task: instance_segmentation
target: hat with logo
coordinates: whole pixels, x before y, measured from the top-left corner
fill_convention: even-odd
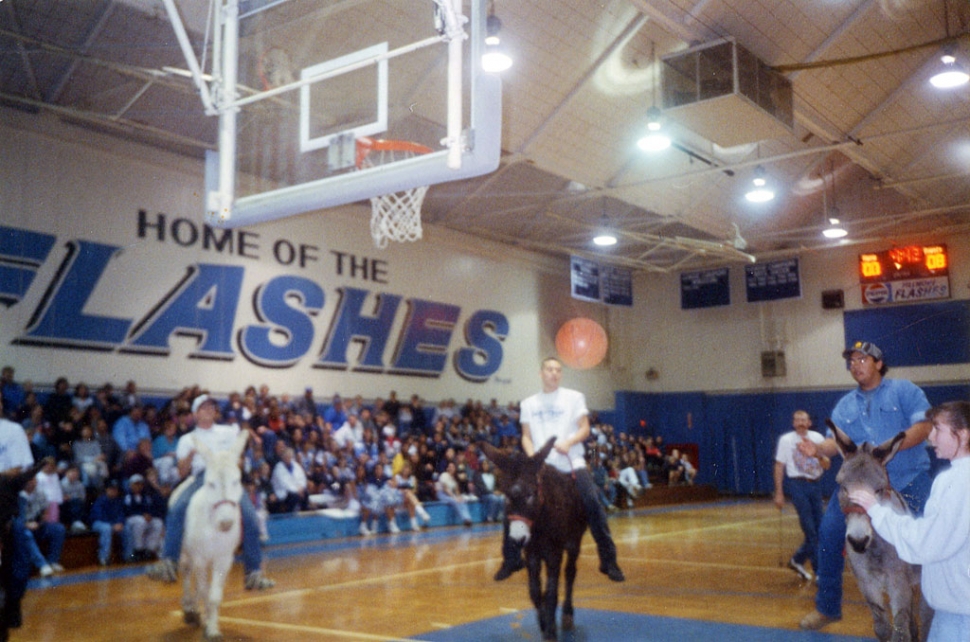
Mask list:
[[[857,352],[870,356],[876,361],[883,360],[883,353],[881,349],[873,343],[864,341],[856,341],[842,352],[842,357],[848,359],[852,353]]]

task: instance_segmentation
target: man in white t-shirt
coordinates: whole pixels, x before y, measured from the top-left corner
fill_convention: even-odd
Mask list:
[[[590,531],[596,543],[600,561],[600,571],[614,581],[622,582],[625,578],[616,561],[616,548],[610,533],[605,511],[599,500],[596,486],[586,465],[584,443],[590,434],[590,424],[584,395],[578,391],[560,387],[562,376],[562,363],[556,358],[550,357],[543,360],[541,368],[542,391],[521,402],[520,421],[522,432],[521,445],[526,455],[531,456],[553,436],[557,439],[545,462],[575,479],[586,510]],[[521,547],[508,537],[508,521],[506,518],[503,543],[503,564],[495,576],[496,581],[504,580],[514,572],[522,568]]]
[[[18,423],[4,418],[4,407],[0,399],[0,472],[5,472],[11,475],[33,467],[34,461],[24,427]]]
[[[166,516],[164,545],[161,559],[146,570],[150,579],[173,583],[177,578],[176,564],[180,556],[186,516],[189,502],[195,491],[203,486],[205,471],[205,459],[197,454],[199,445],[205,445],[212,453],[231,449],[239,433],[239,426],[214,423],[218,414],[218,407],[214,399],[203,393],[193,401],[192,408],[196,423],[195,429],[180,438],[176,448],[179,474],[188,485],[180,494],[174,503],[170,505]],[[276,583],[264,576],[261,570],[262,554],[259,539],[260,534],[257,512],[247,492],[243,491],[240,500],[242,523],[242,555],[245,573],[244,580],[246,590],[271,588]],[[185,480],[191,473],[192,479]]]
[[[809,414],[801,409],[793,414],[792,421],[793,431],[783,434],[779,439],[775,457],[774,476],[774,502],[780,511],[785,503],[783,488],[784,478],[787,474],[790,500],[795,508],[805,540],[789,561],[788,566],[809,582],[814,577],[804,566],[805,561],[810,561],[813,570],[817,572],[818,554],[818,532],[823,512],[822,492],[819,481],[825,470],[830,467],[831,461],[819,451],[815,457],[808,457],[799,450],[799,444],[807,440],[817,444],[824,442],[824,436],[810,429],[812,424]]]

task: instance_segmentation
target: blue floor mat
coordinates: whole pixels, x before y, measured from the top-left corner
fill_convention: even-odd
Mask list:
[[[626,641],[649,642],[700,640],[723,642],[860,642],[871,638],[803,631],[730,624],[598,610],[576,609],[575,614],[576,629],[570,632],[560,632],[559,640],[563,642],[613,642]],[[541,641],[537,618],[534,611],[524,611],[414,636],[412,639],[430,642],[488,642]]]

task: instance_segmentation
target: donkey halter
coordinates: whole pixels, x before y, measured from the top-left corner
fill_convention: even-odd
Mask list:
[[[514,521],[523,522],[531,530],[534,520],[531,519],[516,513],[511,513],[507,516],[510,523]],[[541,509],[544,503],[544,498],[542,490],[541,477],[541,469],[536,475],[537,493],[538,504]]]
[[[857,514],[867,515],[867,511],[861,506],[852,502],[847,502],[846,506],[842,507],[842,511],[844,515]],[[881,501],[892,497],[894,491],[891,487],[887,487],[882,490],[874,493]]]

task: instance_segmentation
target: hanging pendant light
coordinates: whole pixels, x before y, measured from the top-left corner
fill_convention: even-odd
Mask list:
[[[486,72],[493,73],[498,73],[507,70],[512,66],[513,62],[511,57],[507,52],[502,44],[499,35],[502,24],[500,19],[492,13],[487,16],[486,27],[485,50],[481,60],[482,67]]]
[[[823,216],[827,222],[827,227],[823,228],[822,234],[825,238],[834,240],[843,238],[847,236],[848,232],[840,220],[840,213],[835,204],[835,179],[831,163],[830,166],[830,173],[832,174],[833,190],[833,203],[830,209],[827,204],[827,181],[823,174]]]
[[[951,50],[943,52],[941,59],[942,68],[935,75],[931,77],[929,82],[935,87],[939,89],[947,89],[961,86],[970,81],[970,75],[964,67],[958,63]]]
[[[657,152],[662,151],[670,147],[672,143],[671,139],[663,132],[662,112],[657,105],[657,88],[659,81],[655,77],[653,87],[653,105],[647,110],[647,133],[636,142],[640,149],[647,152]],[[656,71],[655,44],[651,42],[651,68],[655,70],[655,76],[659,76]]]
[[[760,164],[754,169],[753,187],[745,194],[745,198],[749,201],[755,203],[762,203],[770,201],[775,197],[775,192],[768,184],[764,168]]]

